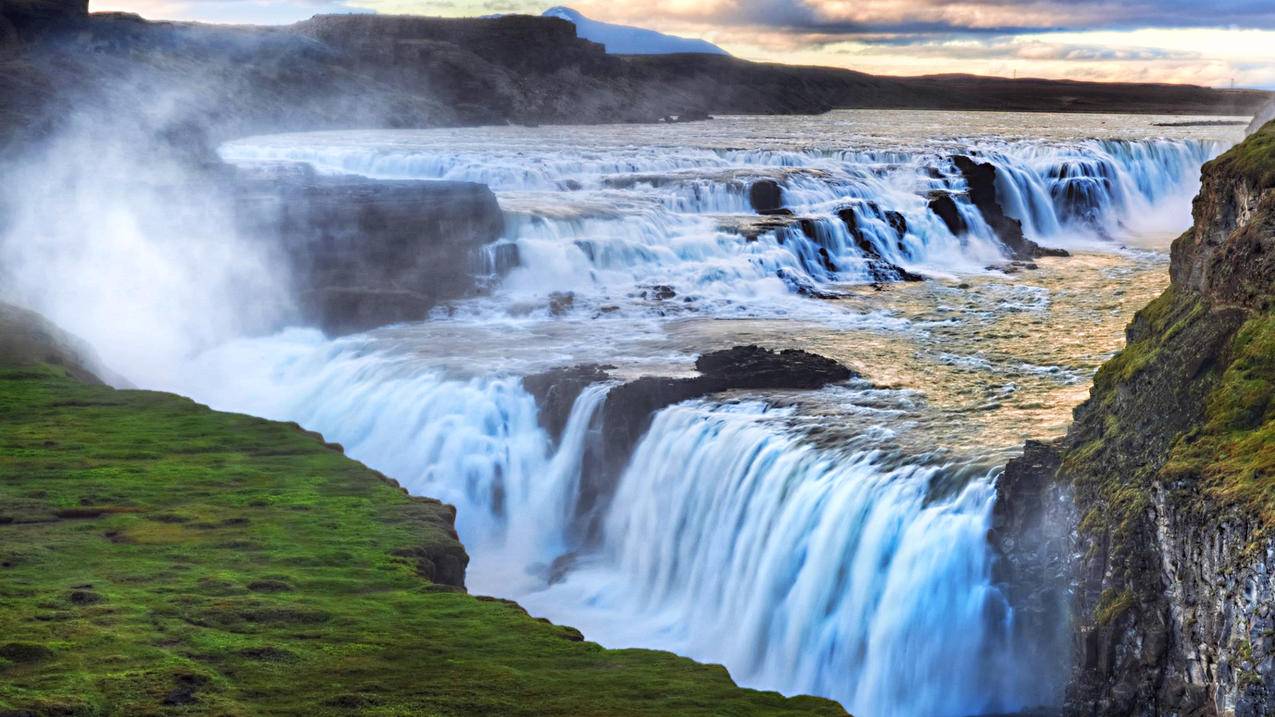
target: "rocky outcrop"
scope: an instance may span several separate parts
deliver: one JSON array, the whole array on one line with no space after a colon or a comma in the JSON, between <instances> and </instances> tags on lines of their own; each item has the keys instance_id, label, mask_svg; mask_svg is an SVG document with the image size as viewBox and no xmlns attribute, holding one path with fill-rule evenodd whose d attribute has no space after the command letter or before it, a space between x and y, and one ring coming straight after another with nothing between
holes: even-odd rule
<instances>
[{"instance_id":1,"label":"rocky outcrop","mask_svg":"<svg viewBox=\"0 0 1275 717\"><path fill-rule=\"evenodd\" d=\"M988 225L1006 248L1013 259L1025 260L1046 256L1069 256L1065 250L1045 248L1024 236L1021 221L1006 216L997 195L996 182L996 167L989 163L980 163L959 154L951 159L967 183L969 200L980 212ZM954 213L954 206L941 206L936 209L933 202L931 206L952 230L953 223L964 224L958 213ZM939 202L953 203L950 195L935 200ZM953 233L963 233L953 229Z\"/></svg>"},{"instance_id":2,"label":"rocky outcrop","mask_svg":"<svg viewBox=\"0 0 1275 717\"><path fill-rule=\"evenodd\" d=\"M608 372L613 366L589 364L555 369L522 378L523 386L536 401L538 408L538 420L555 442L559 440L568 421L575 402L585 388L596 383L601 383L611 380Z\"/></svg>"},{"instance_id":3,"label":"rocky outcrop","mask_svg":"<svg viewBox=\"0 0 1275 717\"><path fill-rule=\"evenodd\" d=\"M793 214L792 210L784 207L782 188L776 181L767 179L754 182L749 189L749 198L751 206L759 215L768 216L789 216Z\"/></svg>"},{"instance_id":4,"label":"rocky outcrop","mask_svg":"<svg viewBox=\"0 0 1275 717\"><path fill-rule=\"evenodd\" d=\"M1040 694L1052 694L1061 702L1067 674L1059 669L1070 653L1072 641L1069 622L1064 617L1069 614L1071 596L1074 588L1073 561L1076 541L1072 530L1078 521L1071 487L1053 479L1061 463L1060 446L1028 440L1020 458L1010 463L998 480L998 499L995 505L989 541L998 559L993 564L993 578L1014 608L1014 644L1022 646L1019 656L1023 668L1050 686Z\"/></svg>"},{"instance_id":5,"label":"rocky outcrop","mask_svg":"<svg viewBox=\"0 0 1275 717\"><path fill-rule=\"evenodd\" d=\"M336 334L362 330L385 324L423 319L436 304L476 293L482 288L484 274L493 267L483 254L484 247L503 235L504 219L493 193L483 184L438 181L380 181L351 176L320 175L302 165L279 165L240 171L235 180L235 205L243 233L277 244L283 261L287 264L303 320Z\"/></svg>"},{"instance_id":6,"label":"rocky outcrop","mask_svg":"<svg viewBox=\"0 0 1275 717\"><path fill-rule=\"evenodd\" d=\"M790 389L809 390L848 380L855 375L852 371L831 359L801 350L774 351L756 346L738 346L730 349L705 353L696 360L697 376L685 378L644 377L618 385L610 390L600 411L596 433L600 440L585 448L577 509L577 523L582 540L587 541L594 535L620 476L637 444L659 410L676 403L736 389ZM525 379L524 384L540 403L542 416L549 414L547 427L560 433L575 397L590 383L607 380L606 367L584 366L553 371Z\"/></svg>"},{"instance_id":7,"label":"rocky outcrop","mask_svg":"<svg viewBox=\"0 0 1275 717\"><path fill-rule=\"evenodd\" d=\"M1005 557L1001 574L1017 607L1030 611L1042 604L1031 580L1056 579L1060 563L1072 580L1070 674L1067 704L1069 714L1152 717L1189 715L1253 717L1275 713L1275 566L1275 505L1270 490L1275 480L1275 263L1275 126L1271 124L1205 168L1203 186L1194 206L1194 227L1174 242L1170 290L1139 313L1127 331L1127 347L1098 371L1089 400L1076 411L1075 423L1055 450L1034 446L1002 476L993 541ZM1058 511L1051 496L1074 497L1074 519ZM1058 525L1074 527L1074 536L1060 541Z\"/></svg>"}]
</instances>

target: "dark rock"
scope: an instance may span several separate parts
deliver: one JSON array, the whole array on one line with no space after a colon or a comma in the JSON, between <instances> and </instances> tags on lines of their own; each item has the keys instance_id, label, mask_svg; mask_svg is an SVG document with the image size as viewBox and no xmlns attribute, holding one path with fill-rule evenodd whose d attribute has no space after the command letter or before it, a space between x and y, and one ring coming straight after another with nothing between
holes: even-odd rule
<instances>
[{"instance_id":1,"label":"dark rock","mask_svg":"<svg viewBox=\"0 0 1275 717\"><path fill-rule=\"evenodd\" d=\"M960 213L958 206L950 193L942 192L931 197L928 207L930 211L939 216L953 235L960 236L967 234L969 230L968 224Z\"/></svg>"},{"instance_id":2,"label":"dark rock","mask_svg":"<svg viewBox=\"0 0 1275 717\"><path fill-rule=\"evenodd\" d=\"M996 186L996 167L989 163L979 163L965 156L957 155L951 160L967 181L970 201L979 211L1000 240L1009 250L1012 257L1018 259L1029 259L1044 256L1070 256L1065 250L1042 247L1024 236L1021 222L1006 215L999 201ZM939 213L950 229L953 225L947 214ZM952 212L956 207L942 207L943 212Z\"/></svg>"},{"instance_id":3,"label":"dark rock","mask_svg":"<svg viewBox=\"0 0 1275 717\"><path fill-rule=\"evenodd\" d=\"M655 285L650 288L649 298L656 301L665 301L675 298L677 295L676 291L670 286L664 285Z\"/></svg>"},{"instance_id":4,"label":"dark rock","mask_svg":"<svg viewBox=\"0 0 1275 717\"><path fill-rule=\"evenodd\" d=\"M502 236L504 219L492 192L483 185L457 182L411 181L381 181L349 176L324 176L298 165L265 165L236 172L234 182L235 202L242 232L277 243L283 262L289 267L303 318L334 334L358 331L385 324L424 319L430 309L439 303L477 293L487 271L509 268L491 260L484 247Z\"/></svg>"},{"instance_id":5,"label":"dark rock","mask_svg":"<svg viewBox=\"0 0 1275 717\"><path fill-rule=\"evenodd\" d=\"M569 418L573 406L582 391L590 385L611 380L608 372L613 366L590 364L555 369L522 378L523 387L533 396L539 408L538 417L543 428L548 432L555 442L559 440Z\"/></svg>"},{"instance_id":6,"label":"dark rock","mask_svg":"<svg viewBox=\"0 0 1275 717\"><path fill-rule=\"evenodd\" d=\"M553 292L549 294L548 310L551 316L560 316L568 312L574 305L575 296L573 292Z\"/></svg>"},{"instance_id":7,"label":"dark rock","mask_svg":"<svg viewBox=\"0 0 1275 717\"><path fill-rule=\"evenodd\" d=\"M900 241L904 238L908 230L908 224L905 216L899 212L891 210L887 210L884 214L887 222L896 232Z\"/></svg>"},{"instance_id":8,"label":"dark rock","mask_svg":"<svg viewBox=\"0 0 1275 717\"><path fill-rule=\"evenodd\" d=\"M792 214L791 210L785 209L783 205L782 189L776 181L767 179L757 181L752 184L749 191L750 204L758 214L770 215Z\"/></svg>"},{"instance_id":9,"label":"dark rock","mask_svg":"<svg viewBox=\"0 0 1275 717\"><path fill-rule=\"evenodd\" d=\"M1078 521L1071 490L1056 480L1062 457L1058 446L1029 440L1021 457L1011 461L997 480L997 499L988 538L997 559L993 564L993 579L1014 609L1014 640L1022 652L1017 654L1025 670L1052 684L1050 689L1060 701L1067 681L1066 665L1072 642L1069 616L1074 567L1072 557L1075 549L1071 531Z\"/></svg>"}]
</instances>

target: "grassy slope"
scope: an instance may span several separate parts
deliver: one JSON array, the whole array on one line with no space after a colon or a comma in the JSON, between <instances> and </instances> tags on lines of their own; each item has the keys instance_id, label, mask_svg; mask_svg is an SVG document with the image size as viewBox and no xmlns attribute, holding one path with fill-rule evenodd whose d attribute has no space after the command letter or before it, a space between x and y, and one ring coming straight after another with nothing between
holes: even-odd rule
<instances>
[{"instance_id":1,"label":"grassy slope","mask_svg":"<svg viewBox=\"0 0 1275 717\"><path fill-rule=\"evenodd\" d=\"M58 367L0 368L0 714L122 714L621 715L843 715L834 703L736 688L724 670L651 650L610 651L580 640L578 632L532 619L512 604L475 597L421 578L422 556L445 561L464 555L450 533L450 508L415 498L295 426L216 412L170 394L114 390L75 381Z\"/></svg>"}]
</instances>

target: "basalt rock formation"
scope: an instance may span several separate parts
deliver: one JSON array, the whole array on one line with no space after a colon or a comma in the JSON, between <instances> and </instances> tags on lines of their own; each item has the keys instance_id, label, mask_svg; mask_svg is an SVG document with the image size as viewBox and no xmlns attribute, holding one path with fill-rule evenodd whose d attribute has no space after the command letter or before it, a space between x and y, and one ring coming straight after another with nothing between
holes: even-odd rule
<instances>
[{"instance_id":1,"label":"basalt rock formation","mask_svg":"<svg viewBox=\"0 0 1275 717\"><path fill-rule=\"evenodd\" d=\"M966 181L970 200L978 210L1014 259L1030 259L1046 256L1069 256L1065 250L1042 247L1024 236L1021 222L1006 215L998 199L996 185L996 167L990 163L979 163L961 154L951 159ZM944 206L936 210L951 229L954 219L964 223L958 214L953 216L954 207ZM950 195L935 201L953 203Z\"/></svg>"},{"instance_id":2,"label":"basalt rock formation","mask_svg":"<svg viewBox=\"0 0 1275 717\"><path fill-rule=\"evenodd\" d=\"M464 182L372 180L354 176L319 175L304 165L277 165L237 171L234 186L236 213L244 233L276 243L292 282L302 319L333 334L364 330L385 324L423 319L434 305L478 292L486 275L508 266L488 259L484 248L504 233L504 218L494 195L485 185Z\"/></svg>"},{"instance_id":3,"label":"basalt rock formation","mask_svg":"<svg viewBox=\"0 0 1275 717\"><path fill-rule=\"evenodd\" d=\"M1194 204L1194 226L1172 245L1171 288L1137 315L1127 330L1127 347L1098 371L1089 400L1076 410L1074 426L1057 446L1031 445L1023 459L1010 464L1002 478L992 541L1004 557L1000 575L1018 608L1040 611L1061 592L1069 592L1073 640L1065 655L1072 664L1066 703L1069 714L1152 717L1190 715L1252 717L1275 714L1275 387L1275 126L1272 122L1205 168L1202 189Z\"/></svg>"}]
</instances>

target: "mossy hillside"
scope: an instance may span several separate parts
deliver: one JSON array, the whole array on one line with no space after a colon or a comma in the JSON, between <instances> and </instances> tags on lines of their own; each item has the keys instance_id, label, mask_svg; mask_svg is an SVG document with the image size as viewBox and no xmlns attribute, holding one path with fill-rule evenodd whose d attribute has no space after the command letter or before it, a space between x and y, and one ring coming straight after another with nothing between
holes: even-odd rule
<instances>
[{"instance_id":1,"label":"mossy hillside","mask_svg":"<svg viewBox=\"0 0 1275 717\"><path fill-rule=\"evenodd\" d=\"M1275 122L1269 122L1246 139L1207 165L1204 170L1206 174L1243 177L1260 189L1275 187Z\"/></svg>"},{"instance_id":2,"label":"mossy hillside","mask_svg":"<svg viewBox=\"0 0 1275 717\"><path fill-rule=\"evenodd\" d=\"M1238 505L1258 515L1267 533L1275 526L1275 312L1274 308L1246 321L1235 335L1228 352L1229 360L1217 386L1208 396L1205 422L1195 429L1180 436L1163 471L1165 479L1175 483L1195 479L1202 481L1208 493L1224 504Z\"/></svg>"},{"instance_id":3,"label":"mossy hillside","mask_svg":"<svg viewBox=\"0 0 1275 717\"><path fill-rule=\"evenodd\" d=\"M464 553L451 530L450 508L415 498L296 426L215 412L176 396L92 386L72 379L59 367L0 368L0 714L617 715L844 715L833 702L739 689L723 670L652 650L607 650L581 640L578 632L533 619L511 603L481 599L423 577L448 578Z\"/></svg>"}]
</instances>

